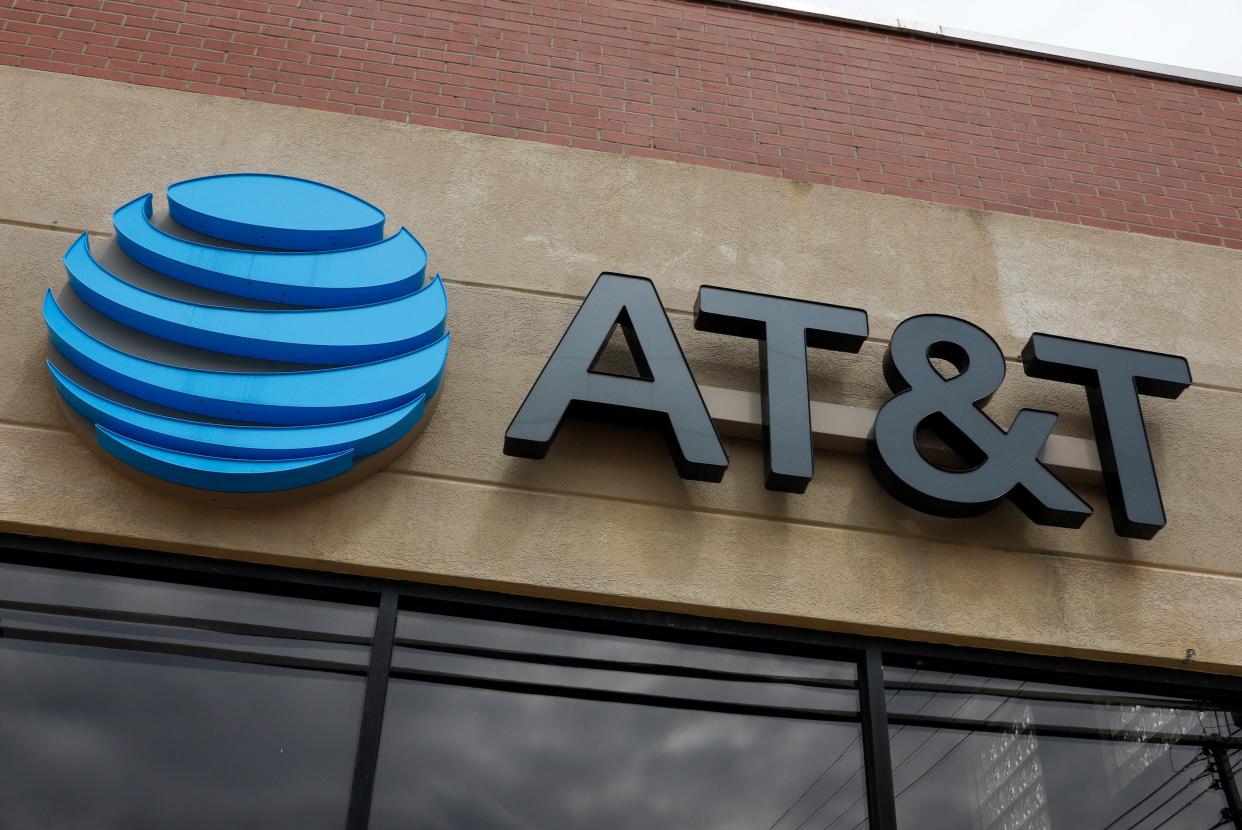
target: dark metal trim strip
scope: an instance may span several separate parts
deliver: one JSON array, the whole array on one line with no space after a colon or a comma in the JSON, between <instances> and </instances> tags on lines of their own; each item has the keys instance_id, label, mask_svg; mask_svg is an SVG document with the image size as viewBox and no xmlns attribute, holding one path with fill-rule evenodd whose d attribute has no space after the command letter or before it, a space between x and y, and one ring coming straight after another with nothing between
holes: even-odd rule
<instances>
[{"instance_id":1,"label":"dark metal trim strip","mask_svg":"<svg viewBox=\"0 0 1242 830\"><path fill-rule=\"evenodd\" d=\"M855 690L858 684L851 680L821 679L803 676L788 676L759 674L648 662L638 662L544 654L398 638L396 643L398 647L427 652L566 668L701 679L713 681L725 681L777 685L786 685L835 690Z\"/></svg>"},{"instance_id":2,"label":"dark metal trim strip","mask_svg":"<svg viewBox=\"0 0 1242 830\"><path fill-rule=\"evenodd\" d=\"M62 632L23 627L20 623L15 625L0 619L0 638L10 640L84 646L134 652L196 658L238 663L356 675L363 674L361 660L357 665L336 661L322 660L247 651L243 649L203 647L174 643L148 641L132 638Z\"/></svg>"},{"instance_id":3,"label":"dark metal trim strip","mask_svg":"<svg viewBox=\"0 0 1242 830\"><path fill-rule=\"evenodd\" d=\"M624 692L608 689L568 686L556 684L488 678L443 672L402 668L395 668L390 674L394 678L459 687L555 697L569 699L639 705L663 708L788 719L858 723L859 713L848 711L739 703L643 693Z\"/></svg>"}]
</instances>

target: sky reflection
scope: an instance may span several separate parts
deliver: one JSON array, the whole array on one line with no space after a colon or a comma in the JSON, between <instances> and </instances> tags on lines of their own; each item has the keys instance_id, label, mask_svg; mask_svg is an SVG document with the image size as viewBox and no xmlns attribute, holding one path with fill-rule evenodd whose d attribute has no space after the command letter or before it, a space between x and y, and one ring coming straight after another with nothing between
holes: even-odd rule
<instances>
[{"instance_id":1,"label":"sky reflection","mask_svg":"<svg viewBox=\"0 0 1242 830\"><path fill-rule=\"evenodd\" d=\"M390 688L371 825L374 830L473 828L590 828L594 830L711 828L715 830L767 830L832 761L845 751L845 756L814 790L829 793L860 767L861 756L855 724L744 716L471 689L394 680ZM860 776L836 796L842 807L863 792ZM819 802L808 795L798 806L803 813ZM797 825L788 819L780 827Z\"/></svg>"}]
</instances>

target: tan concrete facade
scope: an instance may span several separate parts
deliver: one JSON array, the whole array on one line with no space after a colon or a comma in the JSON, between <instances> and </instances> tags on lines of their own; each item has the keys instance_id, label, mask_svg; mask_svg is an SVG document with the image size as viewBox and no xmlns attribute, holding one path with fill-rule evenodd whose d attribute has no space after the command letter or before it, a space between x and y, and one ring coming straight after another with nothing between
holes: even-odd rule
<instances>
[{"instance_id":1,"label":"tan concrete facade","mask_svg":"<svg viewBox=\"0 0 1242 830\"><path fill-rule=\"evenodd\" d=\"M4 318L0 351L0 529L142 547L824 628L1176 665L1191 647L1202 669L1242 674L1242 508L1242 362L1235 318L1242 305L1242 252L704 168L22 70L0 68L0 295ZM209 508L156 494L111 471L69 429L43 365L48 348L39 309L44 289L65 283L60 259L76 231L89 230L106 249L110 212L120 203L183 178L235 170L262 170L309 177L349 189L379 206L421 238L448 286L454 346L437 414L418 441L387 470L342 493L302 505L260 510ZM862 307L871 314L872 338L859 356L812 353L812 396L819 400L876 407L888 396L879 371L886 337L908 315L933 311L964 317L988 329L1011 357L1009 378L988 411L1004 423L1023 405L1061 412L1057 433L1091 436L1082 389L1026 379L1013 359L1031 332L1041 331L1187 355L1197 383L1177 401L1146 400L1145 413L1171 524L1151 543L1115 537L1101 490L1081 489L1098 512L1081 531L1037 527L1008 505L974 521L935 520L901 506L881 491L859 455L819 452L816 478L802 497L764 491L760 445L731 439L731 466L721 485L681 481L656 434L571 423L543 462L512 459L500 453L504 429L599 271L648 275L658 286L699 383L753 391L759 382L754 343L692 331L690 313L698 285L707 283Z\"/></svg>"}]
</instances>

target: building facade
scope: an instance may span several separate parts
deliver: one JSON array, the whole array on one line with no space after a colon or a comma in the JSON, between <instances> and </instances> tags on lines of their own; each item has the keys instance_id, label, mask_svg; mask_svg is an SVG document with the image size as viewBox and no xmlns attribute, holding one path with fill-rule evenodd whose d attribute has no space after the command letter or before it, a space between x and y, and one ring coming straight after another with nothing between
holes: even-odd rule
<instances>
[{"instance_id":1,"label":"building facade","mask_svg":"<svg viewBox=\"0 0 1242 830\"><path fill-rule=\"evenodd\" d=\"M0 511L0 827L841 828L1203 828L1242 826L1235 772L1242 748L1242 508L1242 369L1236 318L1242 306L1242 96L1237 89L782 12L695 0L347 2L4 0L0 9L0 290L3 294ZM249 504L154 487L105 460L63 407L49 373L44 292L66 293L65 251L84 232L99 263L140 281L109 217L118 206L151 192L161 222L169 184L230 172L276 173L341 187L387 212L387 233L409 228L445 284L452 344L433 418L392 464L334 493ZM866 424L894 396L882 367L899 323L925 313L967 319L997 341L1008 372L985 412L1007 430L1023 408L1058 413L1044 459L1095 512L1077 529L1038 524L1009 502L969 519L926 515L891 496L868 465ZM661 428L569 417L541 460L504 454L506 432L602 272L649 278L728 452L720 482L682 478ZM1176 400L1143 394L1141 411L1168 522L1149 540L1117 535L1084 386L1028 376L1021 353L1034 332L1185 357L1194 381ZM870 327L856 352L807 349L815 473L803 494L766 489L760 351L754 340L695 328L703 284L865 310ZM659 375L614 336L597 368Z\"/></svg>"}]
</instances>

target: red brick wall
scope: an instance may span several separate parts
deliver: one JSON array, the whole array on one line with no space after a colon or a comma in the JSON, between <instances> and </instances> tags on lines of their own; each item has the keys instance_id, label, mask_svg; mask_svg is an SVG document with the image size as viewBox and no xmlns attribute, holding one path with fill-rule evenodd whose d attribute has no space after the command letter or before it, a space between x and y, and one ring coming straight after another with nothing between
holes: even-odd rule
<instances>
[{"instance_id":1,"label":"red brick wall","mask_svg":"<svg viewBox=\"0 0 1242 830\"><path fill-rule=\"evenodd\" d=\"M184 2L172 0L0 0L0 63L212 94L224 95L746 171L954 204L1242 248L1242 94L695 0L452 0L320 2L316 0Z\"/></svg>"}]
</instances>

